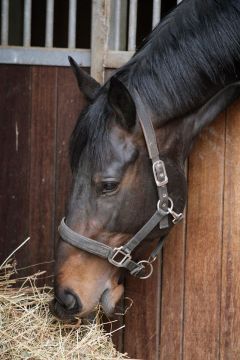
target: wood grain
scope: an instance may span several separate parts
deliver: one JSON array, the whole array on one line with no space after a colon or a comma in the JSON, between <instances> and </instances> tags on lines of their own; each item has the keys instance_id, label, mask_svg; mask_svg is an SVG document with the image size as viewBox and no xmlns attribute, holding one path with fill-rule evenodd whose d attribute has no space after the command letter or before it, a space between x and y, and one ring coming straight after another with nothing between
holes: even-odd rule
<instances>
[{"instance_id":1,"label":"wood grain","mask_svg":"<svg viewBox=\"0 0 240 360\"><path fill-rule=\"evenodd\" d=\"M222 115L215 124L205 130L202 134L190 158L189 165L189 197L187 222L186 255L185 289L184 310L184 333L183 356L184 360L200 360L204 359L211 360L216 360L219 356L220 299L221 285L221 267L223 200L224 168L225 128L225 115Z\"/></svg>"},{"instance_id":2,"label":"wood grain","mask_svg":"<svg viewBox=\"0 0 240 360\"><path fill-rule=\"evenodd\" d=\"M132 298L135 303L125 316L116 317L119 321L115 327L125 324L125 330L114 334L114 341L120 350L127 351L132 358L148 360L217 360L240 360L240 354L240 200L240 101L228 109L226 127L224 113L215 124L204 131L194 149L189 161L189 197L186 224L178 225L171 233L165 245L162 258L155 265L155 270L152 278L145 281L127 277L125 296ZM32 67L12 65L0 65L0 119L1 123L0 140L0 161L1 165L0 188L0 262L31 233L31 242L16 255L20 266L28 265L52 259L54 254L54 242L57 238L56 227L64 212L66 199L70 189L71 175L68 158L68 140L80 110L84 104L84 99L79 92L73 76L68 68L40 67ZM53 266L43 266L51 271Z\"/></svg>"},{"instance_id":3,"label":"wood grain","mask_svg":"<svg viewBox=\"0 0 240 360\"><path fill-rule=\"evenodd\" d=\"M175 226L172 230L166 241L163 251L162 286L161 313L160 351L160 356L158 357L162 360L177 359L182 359L183 323L183 311L184 289L184 276L185 254L185 232L186 220L180 224Z\"/></svg>"},{"instance_id":4,"label":"wood grain","mask_svg":"<svg viewBox=\"0 0 240 360\"><path fill-rule=\"evenodd\" d=\"M230 108L227 114L226 141L225 175L224 198L224 220L223 243L222 290L221 321L221 354L220 358L223 360L240 360L240 220L240 154L240 101Z\"/></svg>"},{"instance_id":5,"label":"wood grain","mask_svg":"<svg viewBox=\"0 0 240 360\"><path fill-rule=\"evenodd\" d=\"M125 322L126 327L124 331L124 351L127 351L130 357L133 358L148 360L155 360L159 358L159 331L160 309L160 286L161 282L160 259L158 259L154 264L154 271L152 277L146 280L135 279L129 275L127 278L125 295L133 300L133 307L126 313Z\"/></svg>"},{"instance_id":6,"label":"wood grain","mask_svg":"<svg viewBox=\"0 0 240 360\"><path fill-rule=\"evenodd\" d=\"M30 99L30 68L26 66L0 65L0 162L1 166L0 185L0 264L19 245L25 240L29 233L28 231L29 191L29 135L31 106ZM20 266L23 262L23 257L28 256L28 252L23 249L17 256Z\"/></svg>"},{"instance_id":7,"label":"wood grain","mask_svg":"<svg viewBox=\"0 0 240 360\"><path fill-rule=\"evenodd\" d=\"M47 261L53 259L54 237L55 188L55 157L56 135L57 97L57 72L56 68L50 67L38 67L32 67L32 103L31 126L31 137L30 182L30 203L29 216L31 243L29 247L32 263L42 261ZM48 270L51 271L51 265Z\"/></svg>"},{"instance_id":8,"label":"wood grain","mask_svg":"<svg viewBox=\"0 0 240 360\"><path fill-rule=\"evenodd\" d=\"M55 220L55 242L58 238L57 228L61 219L65 213L65 205L69 195L71 186L71 179L72 181L68 149L70 136L81 110L86 104L84 97L80 92L77 85L77 82L70 68L58 68L57 73L58 85L57 90L58 98L57 121L56 144L56 197Z\"/></svg>"}]
</instances>

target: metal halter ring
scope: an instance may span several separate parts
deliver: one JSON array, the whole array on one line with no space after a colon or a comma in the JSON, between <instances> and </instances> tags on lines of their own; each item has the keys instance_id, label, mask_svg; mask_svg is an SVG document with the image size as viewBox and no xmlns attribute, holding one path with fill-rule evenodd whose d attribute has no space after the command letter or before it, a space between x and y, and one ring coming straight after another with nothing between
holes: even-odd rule
<instances>
[{"instance_id":1,"label":"metal halter ring","mask_svg":"<svg viewBox=\"0 0 240 360\"><path fill-rule=\"evenodd\" d=\"M157 205L157 209L160 214L164 215L168 215L169 213L169 208L166 209L166 211L162 209L161 204L161 200L158 200Z\"/></svg>"},{"instance_id":2,"label":"metal halter ring","mask_svg":"<svg viewBox=\"0 0 240 360\"><path fill-rule=\"evenodd\" d=\"M171 210L172 212L174 206L173 201L169 196L168 199L170 203L170 207L168 208L168 212L171 213Z\"/></svg>"},{"instance_id":3,"label":"metal halter ring","mask_svg":"<svg viewBox=\"0 0 240 360\"><path fill-rule=\"evenodd\" d=\"M138 278L142 279L146 279L150 277L152 275L153 271L153 266L151 262L150 264L150 262L146 260L141 260L143 261L139 261L138 264L140 264L144 265L144 270L146 267L146 265L149 266L149 272L148 274L144 276L141 276Z\"/></svg>"}]
</instances>

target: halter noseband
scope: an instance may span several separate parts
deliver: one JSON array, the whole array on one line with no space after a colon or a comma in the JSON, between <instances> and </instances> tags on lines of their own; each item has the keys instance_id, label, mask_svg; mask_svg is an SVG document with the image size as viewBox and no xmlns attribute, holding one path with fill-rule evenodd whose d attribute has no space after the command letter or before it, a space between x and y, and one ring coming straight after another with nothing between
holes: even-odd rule
<instances>
[{"instance_id":1,"label":"halter noseband","mask_svg":"<svg viewBox=\"0 0 240 360\"><path fill-rule=\"evenodd\" d=\"M149 117L145 114L141 100L138 93L136 91L136 99L139 109L141 109L144 116L138 116L144 135L149 155L152 162L152 168L159 199L157 203L157 210L144 226L123 246L113 248L90 238L88 238L75 232L65 224L65 218L63 218L58 229L61 237L64 241L82 250L107 260L116 267L126 268L133 275L143 279L147 278L151 275L153 270L152 263L156 258L157 253L161 250L164 242L164 237L161 238L156 248L151 254L148 260L143 260L136 263L132 258L132 252L146 237L159 224L160 229L164 229L169 227L168 218L169 213L173 218L173 223L175 224L182 220L183 214L181 213L177 214L173 209L174 205L172 200L168 195L167 187L168 179L165 166L164 161L160 159L159 154L156 137L152 122ZM148 266L150 271L146 274L145 271Z\"/></svg>"}]
</instances>

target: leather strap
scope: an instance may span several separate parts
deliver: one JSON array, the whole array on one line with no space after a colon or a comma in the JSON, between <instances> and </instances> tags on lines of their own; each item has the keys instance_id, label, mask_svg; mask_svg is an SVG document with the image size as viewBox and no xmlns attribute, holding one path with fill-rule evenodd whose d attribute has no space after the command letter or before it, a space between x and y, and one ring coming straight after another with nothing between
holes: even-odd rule
<instances>
[{"instance_id":1,"label":"leather strap","mask_svg":"<svg viewBox=\"0 0 240 360\"><path fill-rule=\"evenodd\" d=\"M126 253L131 253L146 237L159 223L168 213L162 213L162 214L157 210L147 223L130 239L126 244L122 247L124 251L128 252Z\"/></svg>"},{"instance_id":2,"label":"leather strap","mask_svg":"<svg viewBox=\"0 0 240 360\"><path fill-rule=\"evenodd\" d=\"M75 247L79 248L97 256L99 256L103 258L108 258L112 251L112 248L104 244L92 239L86 237L73 231L72 229L67 226L65 222L65 218L63 218L59 226L58 230L60 235L63 240L69 243Z\"/></svg>"},{"instance_id":3,"label":"leather strap","mask_svg":"<svg viewBox=\"0 0 240 360\"><path fill-rule=\"evenodd\" d=\"M113 248L109 246L92 239L84 236L75 232L65 224L65 218L62 219L60 225L58 229L60 235L63 240L72 245L82 250L92 254L103 258L108 260L109 262L118 267L124 267L136 276L144 269L144 266L140 263L133 261L131 255L132 252L142 241L157 225L163 216L166 216L166 214L161 214L157 210L147 223L140 229L138 233L133 236L126 245L119 248Z\"/></svg>"},{"instance_id":4,"label":"leather strap","mask_svg":"<svg viewBox=\"0 0 240 360\"><path fill-rule=\"evenodd\" d=\"M154 128L151 119L150 115L146 111L147 107L143 103L137 90L135 90L135 95L134 99L138 110L137 111L138 116L144 135L145 140L149 155L153 165L153 170L159 198L158 208L163 211L167 211L168 207L168 195L167 186L168 180L164 163L159 157L159 152ZM167 228L169 226L168 221L168 215L162 218L160 225L160 229Z\"/></svg>"}]
</instances>

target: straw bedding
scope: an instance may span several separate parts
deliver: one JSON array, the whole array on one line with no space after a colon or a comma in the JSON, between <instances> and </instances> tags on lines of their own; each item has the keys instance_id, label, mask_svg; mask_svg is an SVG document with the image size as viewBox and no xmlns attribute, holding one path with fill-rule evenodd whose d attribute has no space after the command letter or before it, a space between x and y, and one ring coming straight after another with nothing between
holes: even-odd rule
<instances>
[{"instance_id":1,"label":"straw bedding","mask_svg":"<svg viewBox=\"0 0 240 360\"><path fill-rule=\"evenodd\" d=\"M80 359L95 360L112 359L119 360L127 358L126 354L122 354L116 351L111 340L111 335L105 332L101 323L98 315L93 323L85 324L79 324L72 326L62 323L57 320L50 314L48 304L52 297L52 289L48 287L37 288L36 283L36 279L43 273L39 273L24 279L16 279L16 271L13 262L9 262L0 269L0 359L7 360L29 359L34 360L63 360Z\"/></svg>"}]
</instances>

